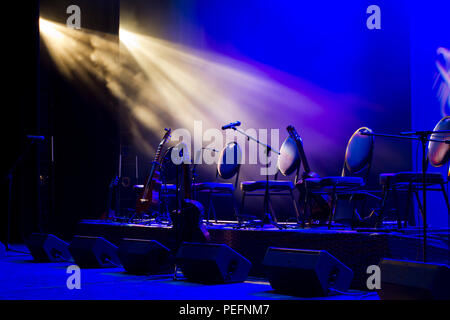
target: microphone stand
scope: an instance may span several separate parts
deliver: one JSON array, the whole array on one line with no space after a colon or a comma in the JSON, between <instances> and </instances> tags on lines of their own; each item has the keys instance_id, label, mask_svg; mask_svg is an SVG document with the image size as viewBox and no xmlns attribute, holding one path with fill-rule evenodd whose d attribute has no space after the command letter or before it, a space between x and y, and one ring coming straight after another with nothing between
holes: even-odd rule
<instances>
[{"instance_id":1,"label":"microphone stand","mask_svg":"<svg viewBox=\"0 0 450 320\"><path fill-rule=\"evenodd\" d=\"M438 142L443 143L450 144L450 140L443 140L433 139L429 138L430 135L435 134L446 133L450 133L450 130L442 130L438 131L424 131L406 132L402 132L401 135L384 134L380 134L365 132L361 132L362 135L367 135L383 137L414 140L420 141L422 148L422 203L423 237L423 262L427 262L427 225L426 196L426 173L428 165L426 147L427 142Z\"/></svg>"},{"instance_id":2,"label":"microphone stand","mask_svg":"<svg viewBox=\"0 0 450 320\"><path fill-rule=\"evenodd\" d=\"M192 174L191 181L192 181L191 186L192 184L192 200L198 200L197 197L197 189L195 185L197 180L198 175L196 172L197 166L200 162L202 155L203 150L207 150L212 151L217 154L219 151L213 148L203 147L196 154L196 156L191 170Z\"/></svg>"},{"instance_id":3,"label":"microphone stand","mask_svg":"<svg viewBox=\"0 0 450 320\"><path fill-rule=\"evenodd\" d=\"M265 186L264 205L264 217L260 224L263 228L264 225L273 225L279 229L283 229L285 227L278 224L275 217L271 214L269 205L270 201L269 196L270 196L269 189L269 174L268 176L269 168L269 160L270 152L276 152L279 156L280 152L275 150L269 145L264 143L242 131L236 128L236 126L231 126L230 129L232 129L247 137L248 140L252 140L266 148L266 182Z\"/></svg>"},{"instance_id":4,"label":"microphone stand","mask_svg":"<svg viewBox=\"0 0 450 320\"><path fill-rule=\"evenodd\" d=\"M197 191L195 186L197 179L197 172L196 174L197 164L199 163L202 156L202 151L205 150L210 149L202 147L202 149L197 151L194 162L192 168L191 172L192 176L191 178L192 192L192 196L193 200L197 200ZM214 149L213 149L214 151L216 150Z\"/></svg>"}]
</instances>

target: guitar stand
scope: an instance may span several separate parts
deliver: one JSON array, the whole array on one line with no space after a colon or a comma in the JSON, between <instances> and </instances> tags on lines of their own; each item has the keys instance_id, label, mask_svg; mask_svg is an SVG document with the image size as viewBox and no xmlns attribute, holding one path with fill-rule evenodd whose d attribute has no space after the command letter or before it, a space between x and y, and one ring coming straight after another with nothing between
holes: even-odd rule
<instances>
[{"instance_id":1,"label":"guitar stand","mask_svg":"<svg viewBox=\"0 0 450 320\"><path fill-rule=\"evenodd\" d=\"M165 210L164 214L159 211L156 215L155 219L154 217L154 222L158 224L165 224L169 226L172 225L172 222L169 215L168 210Z\"/></svg>"}]
</instances>

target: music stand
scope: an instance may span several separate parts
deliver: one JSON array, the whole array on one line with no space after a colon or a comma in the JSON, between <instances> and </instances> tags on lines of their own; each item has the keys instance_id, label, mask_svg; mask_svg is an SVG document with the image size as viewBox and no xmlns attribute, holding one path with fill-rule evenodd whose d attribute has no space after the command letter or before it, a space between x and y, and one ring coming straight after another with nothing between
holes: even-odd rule
<instances>
[{"instance_id":1,"label":"music stand","mask_svg":"<svg viewBox=\"0 0 450 320\"><path fill-rule=\"evenodd\" d=\"M427 223L426 200L426 173L428 165L426 147L427 142L438 142L443 143L450 144L450 140L443 140L433 139L428 136L435 134L450 133L450 130L437 130L435 131L423 131L405 132L401 132L400 135L371 133L366 131L360 133L363 135L369 135L382 137L404 139L413 140L421 142L422 150L422 203L423 201L422 207L423 235L423 262L427 262Z\"/></svg>"},{"instance_id":2,"label":"music stand","mask_svg":"<svg viewBox=\"0 0 450 320\"><path fill-rule=\"evenodd\" d=\"M270 194L269 189L269 160L270 152L274 152L280 155L280 152L274 149L269 145L264 143L242 131L236 128L236 126L229 127L234 130L247 137L248 140L252 140L266 148L266 182L265 186L264 207L264 216L263 220L258 224L262 226L267 225L272 225L280 229L286 228L278 224L270 212L269 203L269 198Z\"/></svg>"}]
</instances>

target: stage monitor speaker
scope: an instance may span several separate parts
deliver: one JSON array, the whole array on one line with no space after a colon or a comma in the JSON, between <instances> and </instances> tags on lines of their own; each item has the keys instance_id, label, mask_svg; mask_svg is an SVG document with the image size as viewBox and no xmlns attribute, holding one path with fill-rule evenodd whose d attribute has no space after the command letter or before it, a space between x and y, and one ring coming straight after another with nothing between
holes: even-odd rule
<instances>
[{"instance_id":1,"label":"stage monitor speaker","mask_svg":"<svg viewBox=\"0 0 450 320\"><path fill-rule=\"evenodd\" d=\"M270 283L273 289L281 293L304 297L310 297L327 296L331 288L341 293L348 290L353 278L353 271L347 267L326 251L320 250L306 250L269 247L264 258L263 263L266 269Z\"/></svg>"},{"instance_id":2,"label":"stage monitor speaker","mask_svg":"<svg viewBox=\"0 0 450 320\"><path fill-rule=\"evenodd\" d=\"M1 242L0 243L0 258L5 257L6 255L6 249L5 245Z\"/></svg>"},{"instance_id":3,"label":"stage monitor speaker","mask_svg":"<svg viewBox=\"0 0 450 320\"><path fill-rule=\"evenodd\" d=\"M69 250L76 264L81 268L100 267L107 267L118 266L121 264L117 254L118 247L101 237L75 236L69 246Z\"/></svg>"},{"instance_id":4,"label":"stage monitor speaker","mask_svg":"<svg viewBox=\"0 0 450 320\"><path fill-rule=\"evenodd\" d=\"M38 233L34 233L26 240L26 244L29 250L35 261L40 262L52 262L71 261L71 255L68 249L69 245L68 243L51 234Z\"/></svg>"},{"instance_id":5,"label":"stage monitor speaker","mask_svg":"<svg viewBox=\"0 0 450 320\"><path fill-rule=\"evenodd\" d=\"M381 277L381 289L377 292L382 300L450 300L450 270L447 265L439 264L416 262L387 259L382 259L380 263Z\"/></svg>"},{"instance_id":6,"label":"stage monitor speaker","mask_svg":"<svg viewBox=\"0 0 450 320\"><path fill-rule=\"evenodd\" d=\"M225 244L192 243L184 242L180 247L176 255L176 263L179 267L188 281L210 284L241 282L246 280L251 267L251 262Z\"/></svg>"},{"instance_id":7,"label":"stage monitor speaker","mask_svg":"<svg viewBox=\"0 0 450 320\"><path fill-rule=\"evenodd\" d=\"M120 244L118 250L118 256L122 265L128 273L137 274L156 274L164 272L170 272L173 265L170 264L170 250L157 241L136 239L123 239Z\"/></svg>"}]
</instances>

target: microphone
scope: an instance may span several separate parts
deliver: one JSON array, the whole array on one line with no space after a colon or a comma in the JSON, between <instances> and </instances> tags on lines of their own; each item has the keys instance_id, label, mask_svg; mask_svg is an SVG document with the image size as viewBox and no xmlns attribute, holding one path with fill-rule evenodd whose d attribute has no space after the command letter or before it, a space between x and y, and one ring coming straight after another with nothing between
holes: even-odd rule
<instances>
[{"instance_id":1,"label":"microphone","mask_svg":"<svg viewBox=\"0 0 450 320\"><path fill-rule=\"evenodd\" d=\"M214 148L203 147L202 149L205 150L213 151L213 152L217 153L220 151Z\"/></svg>"},{"instance_id":2,"label":"microphone","mask_svg":"<svg viewBox=\"0 0 450 320\"><path fill-rule=\"evenodd\" d=\"M27 134L26 138L32 140L38 140L42 141L46 139L45 138L44 136L28 135Z\"/></svg>"},{"instance_id":3,"label":"microphone","mask_svg":"<svg viewBox=\"0 0 450 320\"><path fill-rule=\"evenodd\" d=\"M226 125L222 126L222 128L220 129L224 130L236 127L236 126L240 126L241 124L241 122L239 121L235 121L237 122L230 123Z\"/></svg>"}]
</instances>

